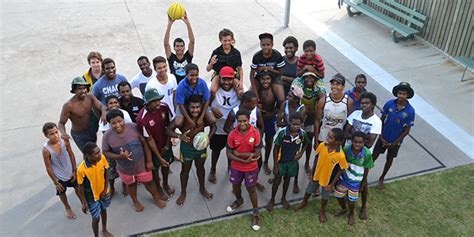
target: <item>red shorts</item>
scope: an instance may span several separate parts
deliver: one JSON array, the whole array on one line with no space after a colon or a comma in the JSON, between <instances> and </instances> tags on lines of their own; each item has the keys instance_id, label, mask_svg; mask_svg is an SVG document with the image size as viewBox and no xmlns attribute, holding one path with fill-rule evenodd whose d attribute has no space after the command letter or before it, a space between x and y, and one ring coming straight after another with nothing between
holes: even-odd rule
<instances>
[{"instance_id":1,"label":"red shorts","mask_svg":"<svg viewBox=\"0 0 474 237\"><path fill-rule=\"evenodd\" d=\"M153 180L153 176L151 171L143 171L143 172L136 175L130 175L122 173L117 170L117 171L122 182L128 185L132 184L136 182L147 183Z\"/></svg>"}]
</instances>

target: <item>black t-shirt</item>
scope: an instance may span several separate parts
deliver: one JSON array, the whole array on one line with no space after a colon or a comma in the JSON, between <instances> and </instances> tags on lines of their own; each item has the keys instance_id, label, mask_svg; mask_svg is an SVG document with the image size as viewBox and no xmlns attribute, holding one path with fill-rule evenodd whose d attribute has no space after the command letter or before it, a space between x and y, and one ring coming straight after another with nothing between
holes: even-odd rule
<instances>
[{"instance_id":1,"label":"black t-shirt","mask_svg":"<svg viewBox=\"0 0 474 237\"><path fill-rule=\"evenodd\" d=\"M263 55L263 54L262 50L261 50L254 54L251 67L252 69L256 69L259 67L265 67L269 66L274 68L275 69L280 69L284 67L285 66L285 62L281 54L277 50L273 49L272 48L272 53L270 57L266 59Z\"/></svg>"},{"instance_id":2,"label":"black t-shirt","mask_svg":"<svg viewBox=\"0 0 474 237\"><path fill-rule=\"evenodd\" d=\"M139 112L144 106L144 101L140 98L133 96L131 98L130 104L129 102L128 106L125 106L123 102L123 98L120 98L119 101L121 110L122 109L127 111L130 116L130 117L135 124L136 122L136 117Z\"/></svg>"},{"instance_id":3,"label":"black t-shirt","mask_svg":"<svg viewBox=\"0 0 474 237\"><path fill-rule=\"evenodd\" d=\"M218 74L222 67L227 66L229 66L235 69L236 71L237 67L242 67L242 61L240 51L235 48L232 45L230 52L227 54L225 53L222 44L221 46L217 48L213 51L209 60L208 63L209 65L211 58L215 55L217 55L217 59L218 59L217 63L213 65L213 70Z\"/></svg>"},{"instance_id":4,"label":"black t-shirt","mask_svg":"<svg viewBox=\"0 0 474 237\"><path fill-rule=\"evenodd\" d=\"M186 74L184 68L187 64L192 63L192 60L193 56L187 51L186 51L181 60L177 58L176 54L172 53L168 59L167 59L169 64L170 72L175 75L178 84L182 79L186 77Z\"/></svg>"}]
</instances>

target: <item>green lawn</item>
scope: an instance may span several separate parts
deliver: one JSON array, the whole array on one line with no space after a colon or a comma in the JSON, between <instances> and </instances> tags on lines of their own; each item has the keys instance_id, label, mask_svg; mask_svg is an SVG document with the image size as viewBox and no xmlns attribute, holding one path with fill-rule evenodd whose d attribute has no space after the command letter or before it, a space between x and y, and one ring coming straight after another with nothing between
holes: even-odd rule
<instances>
[{"instance_id":1,"label":"green lawn","mask_svg":"<svg viewBox=\"0 0 474 237\"><path fill-rule=\"evenodd\" d=\"M250 215L241 216L230 220L220 221L204 225L196 226L161 234L165 236L233 236L261 235L266 236L274 235L283 236L303 236L318 235L345 236L349 235L364 236L463 236L474 236L474 165L468 165L441 172L415 177L386 184L385 191L381 192L372 187L369 192L368 211L369 219L365 222L357 218L355 226L348 226L346 217L336 217L332 215L338 208L336 199L332 196L327 209L328 215L328 222L322 225L318 222L319 206L319 200L312 200L307 208L299 212L289 211L279 207L271 213L261 211L261 231L255 232L250 227Z\"/></svg>"}]
</instances>

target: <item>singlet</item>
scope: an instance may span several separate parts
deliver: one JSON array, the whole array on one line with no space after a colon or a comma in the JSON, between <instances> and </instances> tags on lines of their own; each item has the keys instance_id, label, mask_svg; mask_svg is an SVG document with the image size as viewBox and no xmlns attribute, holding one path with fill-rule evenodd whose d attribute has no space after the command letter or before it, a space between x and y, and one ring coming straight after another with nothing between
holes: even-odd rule
<instances>
[{"instance_id":1,"label":"singlet","mask_svg":"<svg viewBox=\"0 0 474 237\"><path fill-rule=\"evenodd\" d=\"M256 107L251 111L250 112L249 120L250 124L254 126L254 128L258 129L257 125L258 117L257 118L258 112L257 107ZM237 108L236 106L233 110L235 116L236 115L240 108L240 104ZM235 118L233 126L233 128L236 128L237 126L237 118Z\"/></svg>"},{"instance_id":2,"label":"singlet","mask_svg":"<svg viewBox=\"0 0 474 237\"><path fill-rule=\"evenodd\" d=\"M323 112L322 124L320 129L319 138L318 136L319 141L327 141L327 135L329 131L333 128L338 128L343 129L347 119L348 115L348 97L345 93L341 101L337 102L333 101L329 94L330 93L326 94L326 99L324 107Z\"/></svg>"},{"instance_id":3,"label":"singlet","mask_svg":"<svg viewBox=\"0 0 474 237\"><path fill-rule=\"evenodd\" d=\"M289 110L288 101L285 101L285 105L284 112L285 120L284 120L287 127L287 121L289 121L290 114ZM303 104L299 104L301 105L294 111L296 112L300 112L300 111L304 106Z\"/></svg>"},{"instance_id":4,"label":"singlet","mask_svg":"<svg viewBox=\"0 0 474 237\"><path fill-rule=\"evenodd\" d=\"M216 124L216 134L220 135L224 135L227 134L223 129L226 120L229 112L240 104L240 101L236 92L234 89L229 90L231 91L226 91L220 87L217 91L214 99L211 104L212 109L213 108L217 108L223 116L219 119L217 119Z\"/></svg>"},{"instance_id":5,"label":"singlet","mask_svg":"<svg viewBox=\"0 0 474 237\"><path fill-rule=\"evenodd\" d=\"M67 181L71 178L72 174L72 165L69 154L66 149L63 139L61 139L60 142L61 153L57 154L55 150L54 150L47 142L42 146L48 150L51 156L51 167L52 165L54 175L60 180L63 181Z\"/></svg>"}]
</instances>

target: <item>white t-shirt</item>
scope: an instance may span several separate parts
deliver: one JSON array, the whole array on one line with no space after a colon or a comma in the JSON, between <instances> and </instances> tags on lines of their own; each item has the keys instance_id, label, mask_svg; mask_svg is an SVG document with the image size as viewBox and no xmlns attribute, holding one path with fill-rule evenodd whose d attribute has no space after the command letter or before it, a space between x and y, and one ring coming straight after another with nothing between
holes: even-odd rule
<instances>
[{"instance_id":1,"label":"white t-shirt","mask_svg":"<svg viewBox=\"0 0 474 237\"><path fill-rule=\"evenodd\" d=\"M132 88L130 89L138 88L143 96L146 90L146 85L151 79L156 78L157 73L153 70L151 75L150 77L146 77L141 71L135 75L131 82L130 83Z\"/></svg>"},{"instance_id":2,"label":"white t-shirt","mask_svg":"<svg viewBox=\"0 0 474 237\"><path fill-rule=\"evenodd\" d=\"M357 110L355 111L349 115L348 119L347 119L349 124L353 127L355 131L360 131L364 133L365 134L375 134L380 135L381 133L382 127L382 123L380 118L375 114L373 114L370 118L366 119L362 119L362 110Z\"/></svg>"},{"instance_id":3,"label":"white t-shirt","mask_svg":"<svg viewBox=\"0 0 474 237\"><path fill-rule=\"evenodd\" d=\"M226 91L220 87L219 88L216 93L215 97L211 104L211 107L216 108L220 111L223 116L219 119L217 119L216 124L216 133L214 134L223 135L227 134L223 129L226 120L228 116L228 114L231 110L240 105L240 99L239 99L237 94L234 89L229 90L231 91Z\"/></svg>"},{"instance_id":4,"label":"white t-shirt","mask_svg":"<svg viewBox=\"0 0 474 237\"><path fill-rule=\"evenodd\" d=\"M176 91L177 87L177 83L176 78L173 74L167 74L168 79L166 84L164 84L160 83L156 77L151 80L146 84L145 91L149 90L150 89L157 89L160 94L165 96L164 97L161 101L163 103L167 104L170 109L173 118L175 115L175 109L174 105L173 92Z\"/></svg>"},{"instance_id":5,"label":"white t-shirt","mask_svg":"<svg viewBox=\"0 0 474 237\"><path fill-rule=\"evenodd\" d=\"M108 131L110 129L110 125L111 124L107 123L104 125L100 119L99 122L99 126L98 130L102 132ZM133 123L130 116L128 112L122 109L118 109L124 114L124 122L127 123Z\"/></svg>"}]
</instances>

